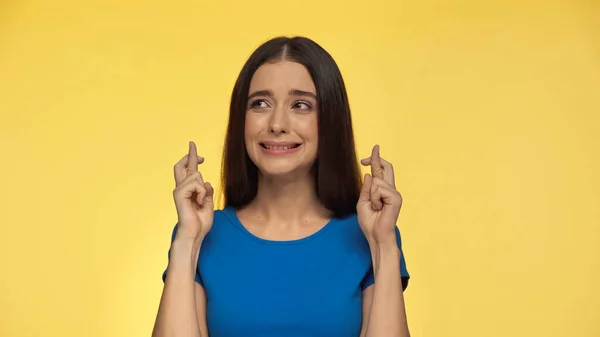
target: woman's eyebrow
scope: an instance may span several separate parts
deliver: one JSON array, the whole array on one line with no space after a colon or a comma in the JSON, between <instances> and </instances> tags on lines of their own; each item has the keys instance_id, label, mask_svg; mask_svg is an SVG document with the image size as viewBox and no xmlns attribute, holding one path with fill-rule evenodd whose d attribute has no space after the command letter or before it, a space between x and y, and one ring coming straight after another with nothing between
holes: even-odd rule
<instances>
[{"instance_id":1,"label":"woman's eyebrow","mask_svg":"<svg viewBox=\"0 0 600 337\"><path fill-rule=\"evenodd\" d=\"M297 89L293 89L289 91L288 94L294 96L305 96L310 97L316 100L316 95L311 92L299 90Z\"/></svg>"},{"instance_id":2,"label":"woman's eyebrow","mask_svg":"<svg viewBox=\"0 0 600 337\"><path fill-rule=\"evenodd\" d=\"M260 90L255 92L254 92L248 96L248 100L249 100L255 97L260 96L267 96L272 97L274 96L272 92L273 91L267 90Z\"/></svg>"},{"instance_id":3,"label":"woman's eyebrow","mask_svg":"<svg viewBox=\"0 0 600 337\"><path fill-rule=\"evenodd\" d=\"M311 92L301 90L297 89L293 89L288 92L289 95L294 96L301 96L310 97L316 100L317 98L315 94ZM274 97L273 91L269 90L260 90L254 92L248 96L248 100L258 96L263 96Z\"/></svg>"}]
</instances>

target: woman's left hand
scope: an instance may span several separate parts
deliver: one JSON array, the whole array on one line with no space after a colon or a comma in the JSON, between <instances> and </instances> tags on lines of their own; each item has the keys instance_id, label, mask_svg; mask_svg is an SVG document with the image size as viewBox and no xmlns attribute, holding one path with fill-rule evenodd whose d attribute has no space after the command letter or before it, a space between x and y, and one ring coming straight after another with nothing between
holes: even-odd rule
<instances>
[{"instance_id":1,"label":"woman's left hand","mask_svg":"<svg viewBox=\"0 0 600 337\"><path fill-rule=\"evenodd\" d=\"M396 189L393 168L391 164L380 157L378 144L373 149L370 157L361 160L361 164L365 166L371 166L371 175L366 173L357 206L358 220L361 228L363 232L370 244L379 244L392 243L396 244L396 224L402 204L402 196Z\"/></svg>"}]
</instances>

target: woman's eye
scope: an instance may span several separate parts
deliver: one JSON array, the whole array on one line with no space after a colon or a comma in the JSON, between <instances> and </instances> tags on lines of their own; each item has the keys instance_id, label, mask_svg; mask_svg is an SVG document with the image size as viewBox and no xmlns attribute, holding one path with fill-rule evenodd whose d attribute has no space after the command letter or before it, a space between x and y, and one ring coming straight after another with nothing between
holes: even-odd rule
<instances>
[{"instance_id":1,"label":"woman's eye","mask_svg":"<svg viewBox=\"0 0 600 337\"><path fill-rule=\"evenodd\" d=\"M264 100L256 100L252 102L251 101L250 108L255 109L269 108L269 104Z\"/></svg>"},{"instance_id":2,"label":"woman's eye","mask_svg":"<svg viewBox=\"0 0 600 337\"><path fill-rule=\"evenodd\" d=\"M294 103L293 107L296 109L303 110L308 110L312 109L312 106L307 102L300 101L295 103Z\"/></svg>"}]
</instances>

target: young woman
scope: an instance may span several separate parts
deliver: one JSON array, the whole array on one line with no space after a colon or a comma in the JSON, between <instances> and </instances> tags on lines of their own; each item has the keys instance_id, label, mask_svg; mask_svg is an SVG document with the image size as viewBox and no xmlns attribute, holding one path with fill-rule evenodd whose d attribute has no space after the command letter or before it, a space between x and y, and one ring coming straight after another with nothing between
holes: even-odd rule
<instances>
[{"instance_id":1,"label":"young woman","mask_svg":"<svg viewBox=\"0 0 600 337\"><path fill-rule=\"evenodd\" d=\"M222 210L214 210L213 187L203 179L198 167L204 159L198 156L195 144L190 141L189 152L174 166L176 185L173 195L179 220L173 231L167 269L163 275L164 287L153 333L155 337L191 336L195 337L256 336L343 336L354 337L409 336L403 296L409 278L396 225L402 202L401 194L396 190L392 165L380 157L378 145L361 163L372 168L362 182L356 155L350 110L344 83L338 67L330 55L316 43L304 37L287 38L279 37L264 43L250 57L243 67L233 89L223 162L222 180L225 206Z\"/></svg>"}]
</instances>

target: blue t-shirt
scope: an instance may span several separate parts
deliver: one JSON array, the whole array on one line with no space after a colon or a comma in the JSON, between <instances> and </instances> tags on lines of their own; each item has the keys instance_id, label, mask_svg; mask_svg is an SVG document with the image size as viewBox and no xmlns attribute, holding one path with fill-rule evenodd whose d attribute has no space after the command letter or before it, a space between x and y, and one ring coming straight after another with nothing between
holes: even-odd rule
<instances>
[{"instance_id":1,"label":"blue t-shirt","mask_svg":"<svg viewBox=\"0 0 600 337\"><path fill-rule=\"evenodd\" d=\"M273 241L262 239L252 234L241 224L234 209L226 206L223 210L216 210L212 227L202 243L195 280L204 287L207 298L207 313L206 318L210 337L248 337L337 336L352 337L359 336L362 323L362 291L374 282L371 256L368 243L358 223L356 214L340 219L333 218L319 231L302 239L287 241ZM402 254L400 266L404 289L408 284L409 274ZM397 243L401 250L400 232L396 230ZM171 236L173 240L177 229L176 225ZM164 282L167 271L163 275Z\"/></svg>"}]
</instances>

